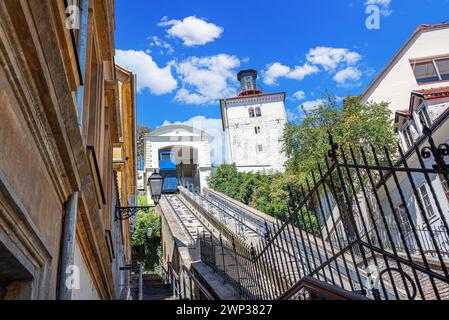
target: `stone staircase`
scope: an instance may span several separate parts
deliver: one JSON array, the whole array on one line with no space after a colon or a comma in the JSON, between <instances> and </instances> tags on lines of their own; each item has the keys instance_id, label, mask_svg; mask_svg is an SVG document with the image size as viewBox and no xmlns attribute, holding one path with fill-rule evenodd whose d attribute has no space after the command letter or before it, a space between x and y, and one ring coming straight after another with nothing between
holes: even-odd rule
<instances>
[{"instance_id":1,"label":"stone staircase","mask_svg":"<svg viewBox=\"0 0 449 320\"><path fill-rule=\"evenodd\" d=\"M172 289L171 291L170 285L164 283L162 279L159 275L147 275L149 276L144 276L143 281L143 300L176 300L176 298L173 294Z\"/></svg>"}]
</instances>

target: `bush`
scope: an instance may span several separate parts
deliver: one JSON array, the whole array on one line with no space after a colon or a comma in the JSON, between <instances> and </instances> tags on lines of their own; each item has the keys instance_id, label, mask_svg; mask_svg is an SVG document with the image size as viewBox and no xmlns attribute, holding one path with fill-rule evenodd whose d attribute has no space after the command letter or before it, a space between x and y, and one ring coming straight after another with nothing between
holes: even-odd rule
<instances>
[{"instance_id":1,"label":"bush","mask_svg":"<svg viewBox=\"0 0 449 320\"><path fill-rule=\"evenodd\" d=\"M136 217L135 229L132 238L132 257L134 263L143 263L145 267L145 272L158 272L159 261L161 252L161 219L159 214L152 208L149 213L139 212ZM146 198L142 195L139 199L139 206L143 206L147 205ZM153 232L151 238L146 237L148 228L152 228Z\"/></svg>"}]
</instances>

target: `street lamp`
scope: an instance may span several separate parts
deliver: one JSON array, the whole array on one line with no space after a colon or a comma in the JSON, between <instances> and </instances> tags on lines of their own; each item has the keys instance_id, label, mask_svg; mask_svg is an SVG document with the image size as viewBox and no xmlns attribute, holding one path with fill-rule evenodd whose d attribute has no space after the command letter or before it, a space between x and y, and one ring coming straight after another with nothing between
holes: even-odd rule
<instances>
[{"instance_id":1,"label":"street lamp","mask_svg":"<svg viewBox=\"0 0 449 320\"><path fill-rule=\"evenodd\" d=\"M147 233L146 234L149 239L152 237L153 233L153 229L151 227L147 229Z\"/></svg>"},{"instance_id":2,"label":"street lamp","mask_svg":"<svg viewBox=\"0 0 449 320\"><path fill-rule=\"evenodd\" d=\"M150 177L148 181L148 185L150 188L151 196L156 206L158 204L162 194L162 190L164 181L164 177L161 176L161 175L156 172L154 172Z\"/></svg>"}]
</instances>

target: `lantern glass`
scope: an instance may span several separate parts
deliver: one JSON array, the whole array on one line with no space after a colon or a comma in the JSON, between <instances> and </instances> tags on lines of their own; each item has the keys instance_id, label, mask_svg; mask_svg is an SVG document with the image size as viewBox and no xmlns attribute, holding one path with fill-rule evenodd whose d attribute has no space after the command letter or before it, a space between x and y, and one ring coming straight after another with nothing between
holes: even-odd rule
<instances>
[{"instance_id":1,"label":"lantern glass","mask_svg":"<svg viewBox=\"0 0 449 320\"><path fill-rule=\"evenodd\" d=\"M147 231L147 237L150 238L152 237L153 233L153 229L152 228L148 228Z\"/></svg>"},{"instance_id":2,"label":"lantern glass","mask_svg":"<svg viewBox=\"0 0 449 320\"><path fill-rule=\"evenodd\" d=\"M149 184L148 182L150 188L151 196L156 205L157 204L158 204L161 197L162 193L164 178L160 175L155 172L150 176L149 180Z\"/></svg>"}]
</instances>

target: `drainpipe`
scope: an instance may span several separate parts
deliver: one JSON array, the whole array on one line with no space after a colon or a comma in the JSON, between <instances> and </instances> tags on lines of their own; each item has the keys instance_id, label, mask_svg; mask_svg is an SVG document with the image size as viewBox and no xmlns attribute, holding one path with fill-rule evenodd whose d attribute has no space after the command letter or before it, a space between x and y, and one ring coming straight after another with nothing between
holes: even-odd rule
<instances>
[{"instance_id":1,"label":"drainpipe","mask_svg":"<svg viewBox=\"0 0 449 320\"><path fill-rule=\"evenodd\" d=\"M138 298L140 301L143 300L143 266L144 265L140 264L139 269L139 298Z\"/></svg>"},{"instance_id":2,"label":"drainpipe","mask_svg":"<svg viewBox=\"0 0 449 320\"><path fill-rule=\"evenodd\" d=\"M69 288L66 284L68 267L73 266L74 262L74 255L75 243L78 199L78 192L74 192L70 197L65 206L65 214L62 237L62 244L60 260L60 265L58 279L59 277L58 286L58 291L57 296L58 300L71 300L72 288ZM80 279L73 279L76 281Z\"/></svg>"}]
</instances>

